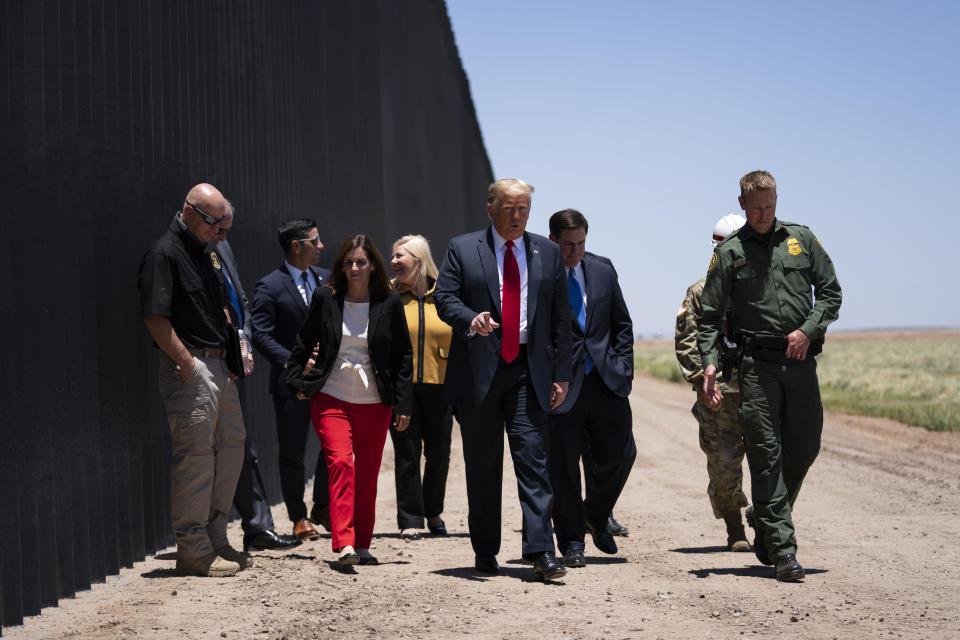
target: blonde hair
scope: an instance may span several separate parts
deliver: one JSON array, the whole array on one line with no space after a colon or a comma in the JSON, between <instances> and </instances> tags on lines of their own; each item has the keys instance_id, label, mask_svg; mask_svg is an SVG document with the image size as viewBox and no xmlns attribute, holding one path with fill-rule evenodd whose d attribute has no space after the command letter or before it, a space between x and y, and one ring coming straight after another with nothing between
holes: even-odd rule
<instances>
[{"instance_id":1,"label":"blonde hair","mask_svg":"<svg viewBox=\"0 0 960 640\"><path fill-rule=\"evenodd\" d=\"M438 269L433 259L431 254L428 240L421 235L405 235L394 242L392 251L396 251L398 247L402 248L414 258L416 262L414 270L414 281L418 283L427 283L429 278L436 281L438 274Z\"/></svg>"},{"instance_id":2,"label":"blonde hair","mask_svg":"<svg viewBox=\"0 0 960 640\"><path fill-rule=\"evenodd\" d=\"M509 178L499 180L490 184L488 188L488 193L487 204L493 205L498 195L519 195L526 196L529 200L534 191L534 187L522 180Z\"/></svg>"},{"instance_id":3,"label":"blonde hair","mask_svg":"<svg viewBox=\"0 0 960 640\"><path fill-rule=\"evenodd\" d=\"M741 197L745 197L749 193L756 190L769 190L776 191L776 182L773 176L769 172L762 170L757 170L746 174L740 180Z\"/></svg>"}]
</instances>

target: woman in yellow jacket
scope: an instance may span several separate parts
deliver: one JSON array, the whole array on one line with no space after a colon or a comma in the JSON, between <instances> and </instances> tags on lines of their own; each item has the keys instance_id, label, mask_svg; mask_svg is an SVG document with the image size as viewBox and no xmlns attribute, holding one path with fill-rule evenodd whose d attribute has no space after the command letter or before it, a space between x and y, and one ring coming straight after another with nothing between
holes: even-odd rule
<instances>
[{"instance_id":1,"label":"woman in yellow jacket","mask_svg":"<svg viewBox=\"0 0 960 640\"><path fill-rule=\"evenodd\" d=\"M432 295L438 273L426 239L419 235L406 235L393 244L391 264L395 277L392 284L401 295L413 351L413 409L409 427L403 431L391 431L395 454L395 475L399 529L404 540L420 538L425 521L432 535L447 535L442 516L451 445L452 411L446 399L443 385L451 337L451 327L439 319ZM420 474L421 451L426 459L422 480Z\"/></svg>"}]
</instances>

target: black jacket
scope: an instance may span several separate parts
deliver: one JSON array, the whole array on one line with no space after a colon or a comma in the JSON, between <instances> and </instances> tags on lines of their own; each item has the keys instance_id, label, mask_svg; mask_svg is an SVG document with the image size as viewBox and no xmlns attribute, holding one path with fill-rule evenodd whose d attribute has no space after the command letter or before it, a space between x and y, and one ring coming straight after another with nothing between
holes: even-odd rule
<instances>
[{"instance_id":1,"label":"black jacket","mask_svg":"<svg viewBox=\"0 0 960 640\"><path fill-rule=\"evenodd\" d=\"M256 283L253 302L250 315L253 326L252 340L255 347L270 362L270 376L269 389L271 394L282 396L291 395L289 389L279 381L292 347L295 343L297 333L307 316L308 307L284 263L279 268L265 276ZM330 274L328 270L312 266L310 268L318 284L318 288L326 282Z\"/></svg>"},{"instance_id":2,"label":"black jacket","mask_svg":"<svg viewBox=\"0 0 960 640\"><path fill-rule=\"evenodd\" d=\"M383 405L393 406L395 414L410 415L412 410L412 348L400 295L392 290L389 294L371 293L368 332L368 347L375 374L377 389ZM335 364L342 338L344 295L335 295L330 287L324 285L314 291L306 319L301 327L281 378L295 393L302 393L309 397L322 390ZM306 375L302 374L314 347L319 344L319 351L314 366Z\"/></svg>"}]
</instances>

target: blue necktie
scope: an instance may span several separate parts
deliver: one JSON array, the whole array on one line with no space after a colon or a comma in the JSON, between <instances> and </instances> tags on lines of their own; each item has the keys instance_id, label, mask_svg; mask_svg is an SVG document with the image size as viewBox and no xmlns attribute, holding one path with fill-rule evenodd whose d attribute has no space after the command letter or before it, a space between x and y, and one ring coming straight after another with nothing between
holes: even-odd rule
<instances>
[{"instance_id":1,"label":"blue necktie","mask_svg":"<svg viewBox=\"0 0 960 640\"><path fill-rule=\"evenodd\" d=\"M313 290L310 285L308 272L304 271L301 276L306 299L304 300L309 307L311 301Z\"/></svg>"},{"instance_id":2,"label":"blue necktie","mask_svg":"<svg viewBox=\"0 0 960 640\"><path fill-rule=\"evenodd\" d=\"M232 305L235 311L240 327L242 327L244 323L242 308L240 304L239 299L225 268L223 271L224 278L229 294Z\"/></svg>"},{"instance_id":3,"label":"blue necktie","mask_svg":"<svg viewBox=\"0 0 960 640\"><path fill-rule=\"evenodd\" d=\"M568 270L568 284L571 306L578 323L582 331L585 330L585 311L582 290L574 274L574 268ZM589 374L593 367L593 362L585 348L585 373Z\"/></svg>"}]
</instances>

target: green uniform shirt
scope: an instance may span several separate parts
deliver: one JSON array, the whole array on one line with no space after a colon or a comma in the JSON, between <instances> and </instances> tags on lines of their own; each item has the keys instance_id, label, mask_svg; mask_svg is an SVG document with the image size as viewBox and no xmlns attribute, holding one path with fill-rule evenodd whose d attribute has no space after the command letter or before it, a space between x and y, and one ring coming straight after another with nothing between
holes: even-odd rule
<instances>
[{"instance_id":1,"label":"green uniform shirt","mask_svg":"<svg viewBox=\"0 0 960 640\"><path fill-rule=\"evenodd\" d=\"M717 340L724 317L724 303L729 298L733 308L733 317L737 330L774 332L786 335L799 328L811 340L823 338L828 325L837 319L842 295L831 259L811 231L803 225L776 220L767 238L761 237L747 224L730 236L714 250L701 298L702 310L698 334L698 343L704 368L717 364Z\"/></svg>"}]
</instances>

